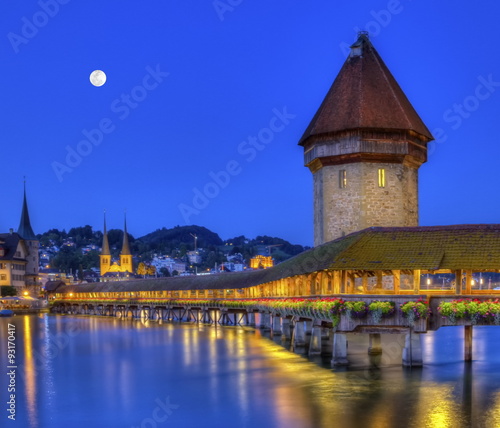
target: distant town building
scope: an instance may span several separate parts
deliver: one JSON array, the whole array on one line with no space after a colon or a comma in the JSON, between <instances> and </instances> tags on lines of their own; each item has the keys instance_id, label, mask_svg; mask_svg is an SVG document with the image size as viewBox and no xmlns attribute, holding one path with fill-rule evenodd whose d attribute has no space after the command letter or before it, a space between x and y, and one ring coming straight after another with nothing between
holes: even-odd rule
<instances>
[{"instance_id":1,"label":"distant town building","mask_svg":"<svg viewBox=\"0 0 500 428\"><path fill-rule=\"evenodd\" d=\"M199 251L190 251L188 252L187 253L188 259L190 264L200 264L202 260Z\"/></svg>"},{"instance_id":2,"label":"distant town building","mask_svg":"<svg viewBox=\"0 0 500 428\"><path fill-rule=\"evenodd\" d=\"M271 256L268 256L258 255L250 259L250 267L253 269L265 269L274 266L274 261Z\"/></svg>"},{"instance_id":3,"label":"distant town building","mask_svg":"<svg viewBox=\"0 0 500 428\"><path fill-rule=\"evenodd\" d=\"M175 270L180 274L186 272L186 263L180 260L171 257L165 256L155 256L151 262L151 265L155 266L157 274L162 268L166 268L169 272L171 276Z\"/></svg>"}]
</instances>

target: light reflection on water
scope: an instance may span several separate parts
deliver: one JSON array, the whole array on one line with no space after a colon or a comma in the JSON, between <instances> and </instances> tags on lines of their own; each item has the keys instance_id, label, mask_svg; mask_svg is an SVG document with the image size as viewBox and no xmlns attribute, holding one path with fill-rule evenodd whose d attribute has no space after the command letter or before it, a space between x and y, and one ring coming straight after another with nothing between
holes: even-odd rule
<instances>
[{"instance_id":1,"label":"light reflection on water","mask_svg":"<svg viewBox=\"0 0 500 428\"><path fill-rule=\"evenodd\" d=\"M463 328L446 328L423 336L424 368L410 370L401 368L402 335L382 335L383 355L367 356L368 338L362 335L348 335L350 368L331 370L328 358L316 357L311 360L286 350L280 338L272 340L251 329L126 321L108 318L30 315L0 320L1 362L2 372L7 366L5 346L8 322L16 324L18 368L17 387L17 420L9 426L33 428L84 427L195 427L269 427L316 428L340 426L351 427L426 427L431 428L500 427L500 344L497 339L500 329L496 327L474 327L474 363L463 363ZM164 402L167 398L179 408L171 408L165 421L154 421L159 400ZM6 387L1 387L0 398L2 403L8 402Z\"/></svg>"}]
</instances>

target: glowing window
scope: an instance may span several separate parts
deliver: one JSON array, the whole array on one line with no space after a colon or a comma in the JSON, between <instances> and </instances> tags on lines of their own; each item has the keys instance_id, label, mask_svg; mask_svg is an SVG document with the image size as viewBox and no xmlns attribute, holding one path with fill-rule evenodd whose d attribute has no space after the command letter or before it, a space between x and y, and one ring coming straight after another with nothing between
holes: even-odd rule
<instances>
[{"instance_id":1,"label":"glowing window","mask_svg":"<svg viewBox=\"0 0 500 428\"><path fill-rule=\"evenodd\" d=\"M381 168L382 169L378 169L378 187L383 188L386 186L385 169Z\"/></svg>"},{"instance_id":2,"label":"glowing window","mask_svg":"<svg viewBox=\"0 0 500 428\"><path fill-rule=\"evenodd\" d=\"M340 170L339 173L339 187L342 188L346 188L347 184L347 179L346 170Z\"/></svg>"}]
</instances>

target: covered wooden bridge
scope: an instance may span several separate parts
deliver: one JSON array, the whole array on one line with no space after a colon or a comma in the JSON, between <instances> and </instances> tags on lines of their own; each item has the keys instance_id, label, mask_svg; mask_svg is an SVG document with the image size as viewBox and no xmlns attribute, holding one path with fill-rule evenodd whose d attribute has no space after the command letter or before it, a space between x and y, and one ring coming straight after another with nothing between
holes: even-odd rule
<instances>
[{"instance_id":1,"label":"covered wooden bridge","mask_svg":"<svg viewBox=\"0 0 500 428\"><path fill-rule=\"evenodd\" d=\"M495 291L500 265L500 225L463 225L459 226L404 228L369 228L314 248L267 270L235 273L88 284L60 287L52 298L54 312L121 316L130 314L135 318L144 317L161 321L180 320L255 325L255 314L259 326L279 334L289 335L297 346L305 345L305 335L310 334L309 351L314 353L322 350L321 342L326 328L333 364L347 364L347 332L366 333L370 335L370 353L380 352L380 334L389 333L406 334L403 356L404 365L421 365L420 333L454 324L440 318L437 308L441 302L453 300L457 296L487 299L500 294L500 289ZM372 319L354 320L342 315L338 324L333 324L330 317L313 313L291 315L258 307L218 308L217 299L275 299L295 297L336 297L357 301L390 300L397 305L409 300L429 299L433 315L410 326L401 313L381 322ZM466 360L472 360L472 321L462 322L466 329L464 350ZM195 301L179 303L181 299L197 299L211 302L202 304Z\"/></svg>"}]
</instances>

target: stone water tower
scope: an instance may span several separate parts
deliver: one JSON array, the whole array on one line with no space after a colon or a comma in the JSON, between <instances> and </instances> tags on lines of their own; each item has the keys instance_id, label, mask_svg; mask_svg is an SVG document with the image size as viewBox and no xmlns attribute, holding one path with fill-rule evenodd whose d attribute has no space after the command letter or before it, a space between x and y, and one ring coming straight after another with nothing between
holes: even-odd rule
<instances>
[{"instance_id":1,"label":"stone water tower","mask_svg":"<svg viewBox=\"0 0 500 428\"><path fill-rule=\"evenodd\" d=\"M317 112L299 142L303 146L305 163L313 175L314 197L314 246L318 245L368 227L377 226L391 227L402 226L418 226L418 169L427 159L427 144L433 137L410 103L394 78L369 40L367 33L361 32L357 41L351 46L351 52Z\"/></svg>"}]
</instances>

